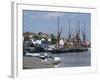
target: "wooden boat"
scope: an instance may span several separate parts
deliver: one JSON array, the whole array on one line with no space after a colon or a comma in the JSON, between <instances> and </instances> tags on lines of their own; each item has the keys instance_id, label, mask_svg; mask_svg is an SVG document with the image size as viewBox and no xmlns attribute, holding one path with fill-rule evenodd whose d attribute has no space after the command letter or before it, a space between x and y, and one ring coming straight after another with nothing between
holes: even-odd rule
<instances>
[{"instance_id":1,"label":"wooden boat","mask_svg":"<svg viewBox=\"0 0 100 80\"><path fill-rule=\"evenodd\" d=\"M81 52L88 51L88 48L78 48L76 49L69 49L63 50L65 49L60 50L62 49L49 50L43 51L46 52L50 52L54 54L60 53L64 53L75 52Z\"/></svg>"}]
</instances>

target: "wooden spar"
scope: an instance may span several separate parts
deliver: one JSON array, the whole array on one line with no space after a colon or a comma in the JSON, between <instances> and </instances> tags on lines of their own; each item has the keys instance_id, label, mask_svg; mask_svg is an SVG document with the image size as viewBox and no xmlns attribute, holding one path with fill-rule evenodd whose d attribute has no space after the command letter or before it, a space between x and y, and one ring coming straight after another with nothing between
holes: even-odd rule
<instances>
[{"instance_id":1,"label":"wooden spar","mask_svg":"<svg viewBox=\"0 0 100 80\"><path fill-rule=\"evenodd\" d=\"M57 49L59 46L59 15L58 17L58 26L57 37Z\"/></svg>"},{"instance_id":2,"label":"wooden spar","mask_svg":"<svg viewBox=\"0 0 100 80\"><path fill-rule=\"evenodd\" d=\"M80 39L80 22L76 17L76 22L77 20L76 25L78 28L76 28L76 38L78 42Z\"/></svg>"},{"instance_id":3,"label":"wooden spar","mask_svg":"<svg viewBox=\"0 0 100 80\"><path fill-rule=\"evenodd\" d=\"M68 35L69 33L68 38L69 40L71 37L70 26L70 16L68 21L69 23L69 30Z\"/></svg>"},{"instance_id":4,"label":"wooden spar","mask_svg":"<svg viewBox=\"0 0 100 80\"><path fill-rule=\"evenodd\" d=\"M59 34L59 15L58 17L58 36Z\"/></svg>"},{"instance_id":5,"label":"wooden spar","mask_svg":"<svg viewBox=\"0 0 100 80\"><path fill-rule=\"evenodd\" d=\"M62 25L60 32L59 31L59 36L60 38L62 31L63 27Z\"/></svg>"},{"instance_id":6,"label":"wooden spar","mask_svg":"<svg viewBox=\"0 0 100 80\"><path fill-rule=\"evenodd\" d=\"M61 27L60 31L59 28L59 15L58 17L58 26L57 37L57 48L59 48L59 43L62 31L63 27Z\"/></svg>"},{"instance_id":7,"label":"wooden spar","mask_svg":"<svg viewBox=\"0 0 100 80\"><path fill-rule=\"evenodd\" d=\"M84 19L84 28L82 32L83 38L83 42L87 41L86 40L86 36L85 31L86 33L85 29L86 23Z\"/></svg>"}]
</instances>

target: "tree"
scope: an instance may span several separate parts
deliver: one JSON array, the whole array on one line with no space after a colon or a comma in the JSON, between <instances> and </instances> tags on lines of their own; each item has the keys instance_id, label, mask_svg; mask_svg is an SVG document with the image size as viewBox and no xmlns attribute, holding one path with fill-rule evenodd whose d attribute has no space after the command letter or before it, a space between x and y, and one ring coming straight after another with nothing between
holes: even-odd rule
<instances>
[{"instance_id":1,"label":"tree","mask_svg":"<svg viewBox=\"0 0 100 80\"><path fill-rule=\"evenodd\" d=\"M41 40L42 38L41 34L42 36L42 32L39 32L38 35L38 39Z\"/></svg>"},{"instance_id":2,"label":"tree","mask_svg":"<svg viewBox=\"0 0 100 80\"><path fill-rule=\"evenodd\" d=\"M57 40L54 35L54 34L51 33L51 44L56 44Z\"/></svg>"},{"instance_id":3,"label":"tree","mask_svg":"<svg viewBox=\"0 0 100 80\"><path fill-rule=\"evenodd\" d=\"M36 40L40 39L39 38L38 35L35 35L34 38Z\"/></svg>"}]
</instances>

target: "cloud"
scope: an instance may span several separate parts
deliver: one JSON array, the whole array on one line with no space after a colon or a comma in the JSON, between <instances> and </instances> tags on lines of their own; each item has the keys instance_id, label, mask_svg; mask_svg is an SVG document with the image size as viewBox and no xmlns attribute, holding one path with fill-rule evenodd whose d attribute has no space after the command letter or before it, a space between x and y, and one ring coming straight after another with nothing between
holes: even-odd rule
<instances>
[{"instance_id":1,"label":"cloud","mask_svg":"<svg viewBox=\"0 0 100 80\"><path fill-rule=\"evenodd\" d=\"M34 18L43 19L50 19L55 18L59 16L64 16L66 14L62 13L54 12L50 12L46 14L39 14L39 13L36 15L31 15L30 18Z\"/></svg>"},{"instance_id":2,"label":"cloud","mask_svg":"<svg viewBox=\"0 0 100 80\"><path fill-rule=\"evenodd\" d=\"M51 12L53 13L49 13L43 17L47 18L45 19L55 18L59 16L64 16L64 13L63 13Z\"/></svg>"},{"instance_id":3,"label":"cloud","mask_svg":"<svg viewBox=\"0 0 100 80\"><path fill-rule=\"evenodd\" d=\"M29 16L31 18L40 18L42 14L38 13L34 13Z\"/></svg>"}]
</instances>

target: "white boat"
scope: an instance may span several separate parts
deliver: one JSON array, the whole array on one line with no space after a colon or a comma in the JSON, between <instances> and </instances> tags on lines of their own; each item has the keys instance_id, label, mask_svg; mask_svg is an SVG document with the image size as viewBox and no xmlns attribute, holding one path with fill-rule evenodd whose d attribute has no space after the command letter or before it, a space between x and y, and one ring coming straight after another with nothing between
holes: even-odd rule
<instances>
[{"instance_id":1,"label":"white boat","mask_svg":"<svg viewBox=\"0 0 100 80\"><path fill-rule=\"evenodd\" d=\"M52 65L50 64L55 65L59 65L57 64L61 63L61 58L59 57L56 57L52 58L48 58L43 61L46 65Z\"/></svg>"},{"instance_id":2,"label":"white boat","mask_svg":"<svg viewBox=\"0 0 100 80\"><path fill-rule=\"evenodd\" d=\"M38 53L26 53L26 56L31 56L36 57L41 55Z\"/></svg>"}]
</instances>

